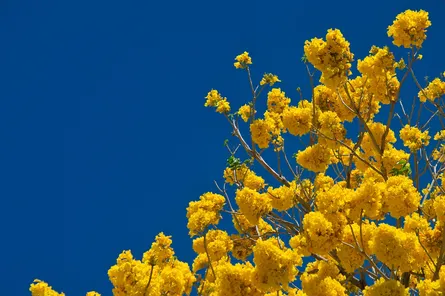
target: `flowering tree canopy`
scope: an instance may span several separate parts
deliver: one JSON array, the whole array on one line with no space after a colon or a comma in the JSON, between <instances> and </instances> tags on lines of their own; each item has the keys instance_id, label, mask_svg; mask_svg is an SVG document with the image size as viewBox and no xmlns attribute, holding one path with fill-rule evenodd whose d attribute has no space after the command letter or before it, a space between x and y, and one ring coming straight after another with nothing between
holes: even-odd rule
<instances>
[{"instance_id":1,"label":"flowering tree canopy","mask_svg":"<svg viewBox=\"0 0 445 296\"><path fill-rule=\"evenodd\" d=\"M197 256L191 266L175 257L171 237L160 233L139 261L130 251L123 251L108 272L115 296L203 295L210 296L281 295L317 296L330 295L443 295L445 288L445 136L444 74L423 85L416 77L413 67L423 58L420 53L430 22L427 12L408 10L399 14L387 32L394 45L406 49L406 58L397 59L388 47L372 46L368 56L358 60L353 70L354 55L347 40L338 29L329 29L324 38L314 38L305 42L303 61L310 80L310 97L306 99L299 88L299 99L290 99L276 84L281 82L277 75L266 73L258 83L253 81L251 73L253 62L247 51L235 57L234 67L246 73L252 97L233 113L229 100L214 88L207 93L205 104L224 116L231 128L236 145L227 139L224 143L228 151L227 167L222 174L225 182L215 182L215 191L204 193L187 207L188 230ZM55 291L43 281L37 280L29 287L33 296L49 296L64 295ZM400 96L402 87L410 81L419 90L413 101L406 101ZM285 145L294 141L304 144L303 149L295 152L292 157L286 153ZM220 230L222 215L227 215L233 223L233 230ZM397 132L392 128L394 121L402 127ZM264 176L253 170L263 167ZM96 292L88 292L87 296L101 295Z\"/></svg>"}]
</instances>

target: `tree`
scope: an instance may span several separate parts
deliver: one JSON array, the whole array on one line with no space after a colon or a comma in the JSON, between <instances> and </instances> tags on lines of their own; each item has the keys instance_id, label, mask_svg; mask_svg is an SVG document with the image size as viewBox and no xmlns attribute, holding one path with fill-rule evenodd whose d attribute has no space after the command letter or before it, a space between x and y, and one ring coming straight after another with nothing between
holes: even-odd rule
<instances>
[{"instance_id":1,"label":"tree","mask_svg":"<svg viewBox=\"0 0 445 296\"><path fill-rule=\"evenodd\" d=\"M206 192L196 201L190 202L187 212L189 235L194 238L193 249L198 254L191 267L175 258L170 237L160 233L141 260L136 260L129 251L123 251L108 272L114 295L184 295L194 290L200 295L315 295L442 295L445 291L445 147L444 106L445 82L438 77L422 86L416 77L413 66L423 58L420 53L429 25L428 12L408 10L398 15L387 31L394 45L407 49L407 62L402 59L397 60L388 47L372 47L368 56L357 61L357 75L352 73L353 56L348 42L339 30L328 29L325 39L315 38L305 43L303 61L310 80L311 98L305 99L299 88L300 98L294 106L281 88L271 88L280 81L276 75L267 72L256 86L251 75L252 59L247 52L238 55L233 66L247 73L252 99L232 114L229 101L216 90L211 90L206 97L205 106L213 107L226 118L239 145L233 148L229 139L224 142L229 152L223 185L216 182L216 192ZM30 288L32 295L64 295L54 291L45 282L37 281ZM401 88L411 80L418 89L417 97L411 102L401 98ZM286 152L284 144L302 140L304 149L295 153L296 167ZM222 214L232 217L234 235L217 228ZM260 116L262 93L268 88L266 111ZM254 165L262 167L269 174L267 185L265 177L254 171ZM397 133L393 130L398 121L401 127ZM100 295L89 291L88 296ZM320 73L319 84L314 83ZM403 145L396 143L398 137ZM435 130L433 141L430 135Z\"/></svg>"}]
</instances>

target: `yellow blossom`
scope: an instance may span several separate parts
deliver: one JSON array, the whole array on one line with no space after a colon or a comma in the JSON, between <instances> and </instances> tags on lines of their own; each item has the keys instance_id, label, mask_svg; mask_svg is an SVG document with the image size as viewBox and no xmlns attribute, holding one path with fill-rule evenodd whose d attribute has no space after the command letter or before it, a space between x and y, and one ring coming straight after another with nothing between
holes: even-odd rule
<instances>
[{"instance_id":1,"label":"yellow blossom","mask_svg":"<svg viewBox=\"0 0 445 296\"><path fill-rule=\"evenodd\" d=\"M401 13L396 16L396 20L388 28L388 36L394 38L393 43L397 46L404 46L406 49L412 46L421 47L423 42L426 38L426 30L431 24L431 23L428 17L428 12L421 10L419 11L407 10Z\"/></svg>"},{"instance_id":2,"label":"yellow blossom","mask_svg":"<svg viewBox=\"0 0 445 296\"><path fill-rule=\"evenodd\" d=\"M216 110L216 112L221 113L228 113L230 110L230 105L226 98L223 99L217 103Z\"/></svg>"},{"instance_id":3,"label":"yellow blossom","mask_svg":"<svg viewBox=\"0 0 445 296\"><path fill-rule=\"evenodd\" d=\"M247 122L252 115L252 109L251 105L246 104L242 106L241 106L238 112L239 116L240 115L244 122ZM256 114L256 111L255 112Z\"/></svg>"},{"instance_id":4,"label":"yellow blossom","mask_svg":"<svg viewBox=\"0 0 445 296\"><path fill-rule=\"evenodd\" d=\"M221 94L216 90L212 89L207 95L205 98L207 99L204 105L204 106L209 107L216 107L216 111L219 113L228 113L230 110L230 105L226 98L221 96Z\"/></svg>"},{"instance_id":5,"label":"yellow blossom","mask_svg":"<svg viewBox=\"0 0 445 296\"><path fill-rule=\"evenodd\" d=\"M336 30L329 29L326 35L326 41L318 38L314 38L310 41L306 41L304 47L304 51L308 61L317 69L321 71L322 75L319 81L328 87L334 89L346 81L347 77L350 73L351 63L353 59L353 55L350 51L350 44L343 36L339 29L334 29Z\"/></svg>"},{"instance_id":6,"label":"yellow blossom","mask_svg":"<svg viewBox=\"0 0 445 296\"><path fill-rule=\"evenodd\" d=\"M418 92L418 96L420 101L422 102L426 102L426 100L433 101L445 95L445 82L438 78L435 78L433 81L429 82L428 86Z\"/></svg>"},{"instance_id":7,"label":"yellow blossom","mask_svg":"<svg viewBox=\"0 0 445 296\"><path fill-rule=\"evenodd\" d=\"M260 176L256 175L256 173L248 168L244 163L243 165L236 169L226 168L224 171L223 177L224 177L226 183L232 185L236 183L241 183L246 187L250 188L254 190L259 190L265 188L265 180Z\"/></svg>"},{"instance_id":8,"label":"yellow blossom","mask_svg":"<svg viewBox=\"0 0 445 296\"><path fill-rule=\"evenodd\" d=\"M281 82L281 80L279 80L277 75L274 75L270 73L265 73L261 81L260 80L260 85L270 84L268 85L272 86L277 82Z\"/></svg>"},{"instance_id":9,"label":"yellow blossom","mask_svg":"<svg viewBox=\"0 0 445 296\"><path fill-rule=\"evenodd\" d=\"M301 276L302 288L306 295L311 296L330 296L345 295L346 289L342 286L341 282L345 281L345 277L341 275L339 270L333 262L329 261L328 262L322 261L317 261L308 263L304 272Z\"/></svg>"},{"instance_id":10,"label":"yellow blossom","mask_svg":"<svg viewBox=\"0 0 445 296\"><path fill-rule=\"evenodd\" d=\"M187 226L189 230L189 234L192 236L196 235L200 233L211 224L215 225L219 223L220 217L220 211L223 207L225 203L225 198L221 195L208 192L200 196L200 201L193 201L189 203L189 207L187 209L187 214L188 222Z\"/></svg>"},{"instance_id":11,"label":"yellow blossom","mask_svg":"<svg viewBox=\"0 0 445 296\"><path fill-rule=\"evenodd\" d=\"M421 246L415 233L410 232L406 232L403 230L387 224L380 224L375 231L374 235L370 241L370 249L377 257L377 258L388 266L393 266L402 272L406 272L412 270L418 270L423 267L427 259L427 255Z\"/></svg>"},{"instance_id":12,"label":"yellow blossom","mask_svg":"<svg viewBox=\"0 0 445 296\"><path fill-rule=\"evenodd\" d=\"M334 148L341 145L336 141L343 141L346 134L346 131L342 124L340 119L336 113L331 111L325 111L327 112L322 112L319 116L318 120L320 125L320 130L321 134L319 138L319 142L331 148Z\"/></svg>"},{"instance_id":13,"label":"yellow blossom","mask_svg":"<svg viewBox=\"0 0 445 296\"><path fill-rule=\"evenodd\" d=\"M413 127L408 125L405 125L400 131L400 137L402 140L404 144L404 146L408 147L412 152L414 152L425 146L429 145L430 136L428 135L428 131L421 132L417 127Z\"/></svg>"},{"instance_id":14,"label":"yellow blossom","mask_svg":"<svg viewBox=\"0 0 445 296\"><path fill-rule=\"evenodd\" d=\"M303 223L304 230L303 234L305 238L305 243L307 250L311 253L326 254L333 249L337 247L340 242L342 235L342 231L338 231L334 226L322 213L318 212L310 212L304 216ZM290 244L291 246L295 245L295 246L299 245L302 240L303 239L299 238L294 241L291 238Z\"/></svg>"},{"instance_id":15,"label":"yellow blossom","mask_svg":"<svg viewBox=\"0 0 445 296\"><path fill-rule=\"evenodd\" d=\"M395 62L393 53L389 51L388 47L381 48L373 46L370 51L370 55L362 60L358 60L357 68L366 80L367 85L369 85L368 92L373 94L375 99L380 102L387 104L394 100L400 83L398 81L395 75L396 62Z\"/></svg>"},{"instance_id":16,"label":"yellow blossom","mask_svg":"<svg viewBox=\"0 0 445 296\"><path fill-rule=\"evenodd\" d=\"M227 232L220 230L209 230L205 235L205 243L204 241L204 237L200 237L193 240L193 250L199 254L206 253L207 248L207 253L210 257L211 261L219 260L225 256L227 256L227 253L231 251L233 247L233 244L231 239Z\"/></svg>"},{"instance_id":17,"label":"yellow blossom","mask_svg":"<svg viewBox=\"0 0 445 296\"><path fill-rule=\"evenodd\" d=\"M257 144L259 148L263 149L268 147L272 137L271 133L270 135L271 127L269 123L269 122L263 119L256 119L250 126L250 130L252 137L253 141Z\"/></svg>"},{"instance_id":18,"label":"yellow blossom","mask_svg":"<svg viewBox=\"0 0 445 296\"><path fill-rule=\"evenodd\" d=\"M413 185L413 180L403 175L389 177L386 183L386 187L383 193L383 203L384 201L383 210L388 212L395 218L397 218L408 215L417 210L420 203L421 196L417 190Z\"/></svg>"},{"instance_id":19,"label":"yellow blossom","mask_svg":"<svg viewBox=\"0 0 445 296\"><path fill-rule=\"evenodd\" d=\"M294 281L298 271L295 267L302 264L302 260L301 256L291 249L287 249L280 244L275 237L267 240L259 240L253 249L255 268L253 275L253 284L263 292L275 292L280 290L281 286L288 287L288 283Z\"/></svg>"},{"instance_id":20,"label":"yellow blossom","mask_svg":"<svg viewBox=\"0 0 445 296\"><path fill-rule=\"evenodd\" d=\"M294 206L296 194L297 187L295 182L292 182L289 187L284 185L277 188L268 187L267 193L271 196L271 204L273 208L282 211L288 210L290 208Z\"/></svg>"},{"instance_id":21,"label":"yellow blossom","mask_svg":"<svg viewBox=\"0 0 445 296\"><path fill-rule=\"evenodd\" d=\"M49 286L46 282L36 279L30 286L29 292L30 291L32 295L33 296L63 296L66 294L62 293L59 293L53 290L51 286Z\"/></svg>"},{"instance_id":22,"label":"yellow blossom","mask_svg":"<svg viewBox=\"0 0 445 296\"><path fill-rule=\"evenodd\" d=\"M399 296L409 296L408 288L406 288L398 281L392 279L390 280L386 280L383 278L379 278L381 279L376 280L372 286L368 286L364 289L363 294L365 296L380 296L384 295Z\"/></svg>"},{"instance_id":23,"label":"yellow blossom","mask_svg":"<svg viewBox=\"0 0 445 296\"><path fill-rule=\"evenodd\" d=\"M271 200L270 196L266 193L261 194L256 191L246 187L236 190L236 197L235 199L241 211L245 216L250 223L255 225L259 223L259 220L261 216L271 211L272 209Z\"/></svg>"},{"instance_id":24,"label":"yellow blossom","mask_svg":"<svg viewBox=\"0 0 445 296\"><path fill-rule=\"evenodd\" d=\"M283 124L286 129L293 135L303 135L309 132L311 128L312 116L312 110L309 108L301 108L292 106L284 110L283 115Z\"/></svg>"},{"instance_id":25,"label":"yellow blossom","mask_svg":"<svg viewBox=\"0 0 445 296\"><path fill-rule=\"evenodd\" d=\"M316 172L324 172L327 168L330 163L331 151L326 147L318 143L312 146L308 146L305 150L297 152L297 163L303 167L311 171Z\"/></svg>"},{"instance_id":26,"label":"yellow blossom","mask_svg":"<svg viewBox=\"0 0 445 296\"><path fill-rule=\"evenodd\" d=\"M245 69L248 65L252 64L252 62L251 57L250 57L248 52L245 51L245 52L235 57L236 62L234 64L235 68L240 69Z\"/></svg>"},{"instance_id":27,"label":"yellow blossom","mask_svg":"<svg viewBox=\"0 0 445 296\"><path fill-rule=\"evenodd\" d=\"M279 88L273 88L272 90L268 92L267 99L267 104L269 112L282 113L285 108L287 108L291 100L285 96L285 92L281 91L281 89Z\"/></svg>"},{"instance_id":28,"label":"yellow blossom","mask_svg":"<svg viewBox=\"0 0 445 296\"><path fill-rule=\"evenodd\" d=\"M256 287L254 285L252 281L254 272L254 268L248 261L244 264L237 264L233 265L229 263L225 262L225 263L220 264L215 268L216 278L215 286L214 287L215 295L222 296L243 296L247 295L256 296L263 296L264 294Z\"/></svg>"},{"instance_id":29,"label":"yellow blossom","mask_svg":"<svg viewBox=\"0 0 445 296\"><path fill-rule=\"evenodd\" d=\"M155 240L152 244L150 250L149 250L143 254L143 258L142 262L152 265L157 265L164 266L171 259L174 254L174 252L171 246L172 243L171 236L166 236L161 232L156 236Z\"/></svg>"}]
</instances>

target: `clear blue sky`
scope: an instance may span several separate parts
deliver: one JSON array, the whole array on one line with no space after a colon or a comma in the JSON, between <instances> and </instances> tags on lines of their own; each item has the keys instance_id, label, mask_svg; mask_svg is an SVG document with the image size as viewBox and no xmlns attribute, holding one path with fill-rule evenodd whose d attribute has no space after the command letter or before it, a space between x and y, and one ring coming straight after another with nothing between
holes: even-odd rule
<instances>
[{"instance_id":1,"label":"clear blue sky","mask_svg":"<svg viewBox=\"0 0 445 296\"><path fill-rule=\"evenodd\" d=\"M380 46L391 43L385 31L398 13L410 8L428 10L433 24L423 48L424 59L417 67L418 76L436 76L445 70L444 58L445 0L417 1L197 1L48 1L2 0L0 4L0 186L2 203L0 217L1 240L0 295L28 295L27 289L34 278L45 280L57 290L75 296L94 290L106 295L112 295L107 271L122 250L130 248L138 258L149 247L155 235L161 231L173 236L175 250L179 258L191 263L194 255L186 226L185 210L189 201L198 199L200 194L214 189L213 180L220 179L227 155L222 143L231 134L227 122L212 110L203 107L204 97L211 88L217 88L237 108L246 101L249 90L245 74L232 68L233 58L244 50L248 50L253 58L254 78L259 79L264 72L274 72L284 82L279 86L296 102L296 87L301 86L307 94L309 87L304 68L300 61L305 39L324 36L328 28L339 28L350 42L356 59L364 57L373 44Z\"/></svg>"}]
</instances>

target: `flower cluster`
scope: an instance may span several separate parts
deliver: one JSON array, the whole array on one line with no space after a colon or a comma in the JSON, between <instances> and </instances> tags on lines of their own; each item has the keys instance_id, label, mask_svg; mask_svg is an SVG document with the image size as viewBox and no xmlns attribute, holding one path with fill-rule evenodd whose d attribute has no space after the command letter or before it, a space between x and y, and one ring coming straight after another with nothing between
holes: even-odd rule
<instances>
[{"instance_id":1,"label":"flower cluster","mask_svg":"<svg viewBox=\"0 0 445 296\"><path fill-rule=\"evenodd\" d=\"M427 146L431 137L428 135L428 131L423 132L416 127L408 126L410 125L405 125L400 131L400 137L402 140L404 144L404 146L408 147L413 153L423 147Z\"/></svg>"},{"instance_id":2,"label":"flower cluster","mask_svg":"<svg viewBox=\"0 0 445 296\"><path fill-rule=\"evenodd\" d=\"M272 210L272 206L271 199L270 195L266 193L260 193L254 190L247 187L245 187L236 191L236 202L239 207L241 212L251 224L256 225L259 223L259 219L264 215Z\"/></svg>"},{"instance_id":3,"label":"flower cluster","mask_svg":"<svg viewBox=\"0 0 445 296\"><path fill-rule=\"evenodd\" d=\"M280 82L282 81L278 79L278 76L270 73L265 73L261 81L260 80L260 85L270 84L269 85L269 86L273 86L276 82Z\"/></svg>"},{"instance_id":4,"label":"flower cluster","mask_svg":"<svg viewBox=\"0 0 445 296\"><path fill-rule=\"evenodd\" d=\"M434 80L430 82L426 88L419 91L418 96L420 101L422 102L426 102L427 100L432 101L433 101L445 95L445 82L443 81L439 78L435 78Z\"/></svg>"},{"instance_id":5,"label":"flower cluster","mask_svg":"<svg viewBox=\"0 0 445 296\"><path fill-rule=\"evenodd\" d=\"M388 27L388 36L394 38L393 43L397 46L404 46L406 49L412 46L421 47L423 42L426 38L426 28L431 27L431 22L428 17L428 12L421 10L420 11L406 10L406 11L397 15L395 20L392 25Z\"/></svg>"},{"instance_id":6,"label":"flower cluster","mask_svg":"<svg viewBox=\"0 0 445 296\"><path fill-rule=\"evenodd\" d=\"M208 106L212 107L216 107L216 111L219 113L228 113L230 110L230 105L226 98L221 96L221 94L216 90L212 89L207 95L205 98L207 99L204 105L204 106L208 107Z\"/></svg>"},{"instance_id":7,"label":"flower cluster","mask_svg":"<svg viewBox=\"0 0 445 296\"><path fill-rule=\"evenodd\" d=\"M193 236L203 232L211 224L215 225L219 223L220 217L220 212L225 203L225 198L221 195L208 192L200 196L200 201L193 201L189 203L189 207L187 209L187 214L188 222L187 226L189 230L189 234Z\"/></svg>"},{"instance_id":8,"label":"flower cluster","mask_svg":"<svg viewBox=\"0 0 445 296\"><path fill-rule=\"evenodd\" d=\"M351 74L350 67L351 69L351 63L353 59L353 55L350 51L350 44L343 36L340 30L336 29L335 30L329 29L326 35L326 41L318 38L315 38L310 41L306 41L304 48L304 52L307 59L314 67L322 72L320 82L331 88L335 88L339 86L347 80L347 76Z\"/></svg>"},{"instance_id":9,"label":"flower cluster","mask_svg":"<svg viewBox=\"0 0 445 296\"><path fill-rule=\"evenodd\" d=\"M144 253L142 261L134 259L131 251L125 251L120 254L115 265L111 266L108 272L109 278L113 285L113 295L119 296L130 295L152 296L163 295L177 295L190 294L193 284L196 280L187 263L182 262L178 260L173 256L174 252L170 246L171 241L170 238L161 233L156 238L156 242L152 244L151 249Z\"/></svg>"},{"instance_id":10,"label":"flower cluster","mask_svg":"<svg viewBox=\"0 0 445 296\"><path fill-rule=\"evenodd\" d=\"M235 57L236 62L234 64L235 68L240 69L245 69L248 65L252 64L252 62L251 57L250 57L248 52L245 52Z\"/></svg>"}]
</instances>

